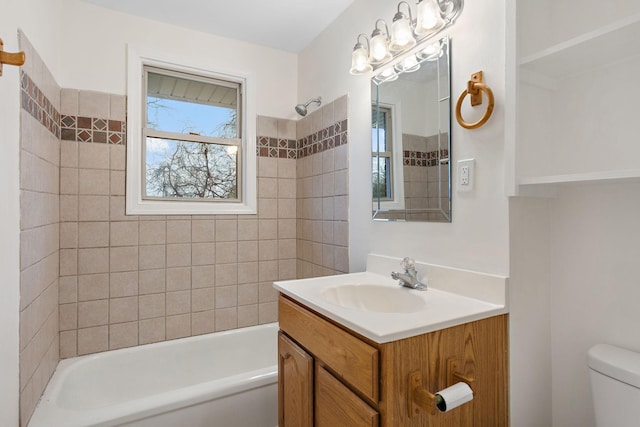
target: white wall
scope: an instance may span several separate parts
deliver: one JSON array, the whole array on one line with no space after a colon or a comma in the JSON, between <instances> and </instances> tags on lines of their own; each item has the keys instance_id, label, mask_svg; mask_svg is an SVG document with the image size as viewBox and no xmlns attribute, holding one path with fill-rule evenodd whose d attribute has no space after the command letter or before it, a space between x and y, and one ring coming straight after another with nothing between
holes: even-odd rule
<instances>
[{"instance_id":1,"label":"white wall","mask_svg":"<svg viewBox=\"0 0 640 427\"><path fill-rule=\"evenodd\" d=\"M297 69L297 56L291 53L198 32L105 9L77 0L58 0L64 10L64 20L61 24L64 47L59 53L64 66L56 76L61 87L121 94L126 94L126 47L128 43L153 51L157 50L181 58L190 65L206 66L216 71L236 71L256 76L256 90L257 114L288 119L298 119L293 109L296 103Z\"/></svg>"},{"instance_id":2,"label":"white wall","mask_svg":"<svg viewBox=\"0 0 640 427\"><path fill-rule=\"evenodd\" d=\"M477 130L465 130L455 123L452 127L453 160L476 158L476 191L468 194L453 193L453 220L452 224L428 223L393 223L375 222L371 221L370 178L370 123L370 85L368 77L349 75L350 55L358 33L370 33L377 17L391 22L397 3L385 0L357 0L299 56L299 99L320 95L329 100L348 92L350 101L349 179L350 183L350 266L352 271L364 270L366 253L373 252L394 256L411 256L420 260L497 274L506 274L508 270L508 204L503 190L504 100L505 38L505 6L503 1L487 2L465 2L465 9L455 25L448 33L452 36L452 83L453 103L466 86L471 74L479 70L484 70L486 83L493 89L496 99L496 108L488 124ZM466 120L474 120L469 114Z\"/></svg>"},{"instance_id":3,"label":"white wall","mask_svg":"<svg viewBox=\"0 0 640 427\"><path fill-rule=\"evenodd\" d=\"M438 127L439 123L438 112L439 103L437 99L437 80L422 83L406 80L396 80L396 81L384 84L379 87L379 99L381 103L397 105L400 102L402 112L401 123L401 133L427 137L438 133ZM375 95L372 91L372 97Z\"/></svg>"}]
</instances>

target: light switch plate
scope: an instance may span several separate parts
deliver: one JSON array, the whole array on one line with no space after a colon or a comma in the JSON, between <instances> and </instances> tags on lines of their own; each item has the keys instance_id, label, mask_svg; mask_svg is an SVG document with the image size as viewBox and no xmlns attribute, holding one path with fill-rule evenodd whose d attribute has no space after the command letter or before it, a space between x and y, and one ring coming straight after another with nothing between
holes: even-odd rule
<instances>
[{"instance_id":1,"label":"light switch plate","mask_svg":"<svg viewBox=\"0 0 640 427\"><path fill-rule=\"evenodd\" d=\"M475 175L475 159L466 159L462 160L457 160L457 179L456 190L459 192L468 192L473 191L474 187Z\"/></svg>"}]
</instances>

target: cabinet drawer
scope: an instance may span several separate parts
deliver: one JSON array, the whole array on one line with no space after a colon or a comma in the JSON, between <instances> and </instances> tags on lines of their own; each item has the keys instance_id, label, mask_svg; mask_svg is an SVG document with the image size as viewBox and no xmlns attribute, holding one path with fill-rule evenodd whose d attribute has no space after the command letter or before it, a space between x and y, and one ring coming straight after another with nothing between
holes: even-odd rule
<instances>
[{"instance_id":1,"label":"cabinet drawer","mask_svg":"<svg viewBox=\"0 0 640 427\"><path fill-rule=\"evenodd\" d=\"M315 420L315 427L333 427L337 426L346 427L377 427L379 424L379 416L377 412L352 392L321 366L316 364Z\"/></svg>"},{"instance_id":2,"label":"cabinet drawer","mask_svg":"<svg viewBox=\"0 0 640 427\"><path fill-rule=\"evenodd\" d=\"M325 364L340 377L350 384L373 402L378 402L379 392L379 354L377 349L365 343L359 339L293 302L280 296L279 303L279 327Z\"/></svg>"}]
</instances>

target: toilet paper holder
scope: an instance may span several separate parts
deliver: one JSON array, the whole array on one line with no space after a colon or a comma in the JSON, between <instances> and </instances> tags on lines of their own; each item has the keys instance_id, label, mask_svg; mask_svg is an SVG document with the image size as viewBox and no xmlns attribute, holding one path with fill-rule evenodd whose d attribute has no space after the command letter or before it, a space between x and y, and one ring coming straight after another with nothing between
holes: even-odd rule
<instances>
[{"instance_id":1,"label":"toilet paper holder","mask_svg":"<svg viewBox=\"0 0 640 427\"><path fill-rule=\"evenodd\" d=\"M422 386L422 371L415 371L409 374L408 381L408 389L407 393L409 418L420 414L420 409L426 410L429 414L434 415L440 402L439 397ZM458 361L454 360L449 360L447 364L447 383L449 387L459 382L465 382L475 394L475 380L469 376L461 374L458 369Z\"/></svg>"}]
</instances>

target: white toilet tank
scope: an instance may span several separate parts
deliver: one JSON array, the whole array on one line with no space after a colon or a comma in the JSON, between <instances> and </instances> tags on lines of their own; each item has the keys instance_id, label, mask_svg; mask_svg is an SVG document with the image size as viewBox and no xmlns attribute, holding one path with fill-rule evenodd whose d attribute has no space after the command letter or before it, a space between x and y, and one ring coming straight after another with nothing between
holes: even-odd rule
<instances>
[{"instance_id":1,"label":"white toilet tank","mask_svg":"<svg viewBox=\"0 0 640 427\"><path fill-rule=\"evenodd\" d=\"M588 351L588 364L590 371L590 380L597 427L640 427L640 353L634 352L607 344L597 344Z\"/></svg>"}]
</instances>

